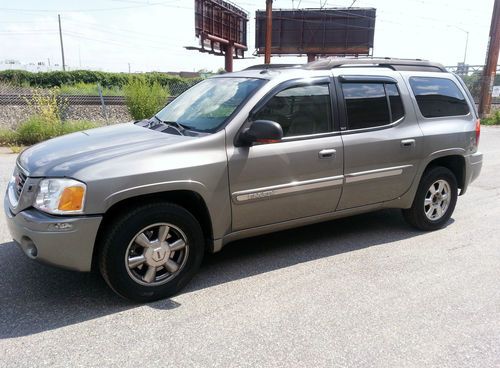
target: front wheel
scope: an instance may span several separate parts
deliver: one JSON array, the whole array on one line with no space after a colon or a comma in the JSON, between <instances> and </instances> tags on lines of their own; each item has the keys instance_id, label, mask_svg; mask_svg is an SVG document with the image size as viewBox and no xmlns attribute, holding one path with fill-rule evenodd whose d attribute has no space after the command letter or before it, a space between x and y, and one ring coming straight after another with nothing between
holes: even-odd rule
<instances>
[{"instance_id":1,"label":"front wheel","mask_svg":"<svg viewBox=\"0 0 500 368\"><path fill-rule=\"evenodd\" d=\"M403 215L406 221L411 225L421 230L428 231L436 230L444 227L450 218L454 210L457 201L458 193L457 181L454 174L448 169L444 167L437 166L427 170L423 175L411 208L403 210Z\"/></svg>"},{"instance_id":2,"label":"front wheel","mask_svg":"<svg viewBox=\"0 0 500 368\"><path fill-rule=\"evenodd\" d=\"M200 266L204 251L204 245L201 227L195 217L182 207L168 203L152 203L138 207L119 217L104 229L101 241L99 260L101 274L110 287L119 295L128 299L143 302L158 300L175 294L187 284Z\"/></svg>"}]
</instances>

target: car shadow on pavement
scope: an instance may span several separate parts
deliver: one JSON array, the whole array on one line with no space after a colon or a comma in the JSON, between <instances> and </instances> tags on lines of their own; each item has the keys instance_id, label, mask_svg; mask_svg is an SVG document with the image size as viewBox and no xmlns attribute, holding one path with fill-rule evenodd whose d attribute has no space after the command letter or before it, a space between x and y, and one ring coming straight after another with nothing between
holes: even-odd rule
<instances>
[{"instance_id":1,"label":"car shadow on pavement","mask_svg":"<svg viewBox=\"0 0 500 368\"><path fill-rule=\"evenodd\" d=\"M258 237L237 241L228 245L219 253L207 256L199 272L183 292L187 293L305 262L417 236L423 233L411 228L405 224L398 210L384 210L376 212L285 231ZM0 244L0 335L0 339L29 335L78 323L137 307L138 305L121 299L111 291L97 273L82 273L67 271L46 266L30 260L12 242ZM154 309L171 309L183 306L169 299L149 304Z\"/></svg>"}]
</instances>

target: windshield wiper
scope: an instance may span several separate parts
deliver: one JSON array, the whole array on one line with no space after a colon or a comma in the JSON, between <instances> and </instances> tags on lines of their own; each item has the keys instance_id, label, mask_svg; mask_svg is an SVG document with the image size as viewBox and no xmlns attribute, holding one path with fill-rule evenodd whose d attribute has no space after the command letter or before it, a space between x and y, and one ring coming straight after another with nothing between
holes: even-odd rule
<instances>
[{"instance_id":1,"label":"windshield wiper","mask_svg":"<svg viewBox=\"0 0 500 368\"><path fill-rule=\"evenodd\" d=\"M155 114L154 118L156 118L159 122L164 124L172 128L177 131L180 135L184 136L185 135L184 133L187 129L188 127L181 124L175 121L166 121L162 120L157 116Z\"/></svg>"}]
</instances>

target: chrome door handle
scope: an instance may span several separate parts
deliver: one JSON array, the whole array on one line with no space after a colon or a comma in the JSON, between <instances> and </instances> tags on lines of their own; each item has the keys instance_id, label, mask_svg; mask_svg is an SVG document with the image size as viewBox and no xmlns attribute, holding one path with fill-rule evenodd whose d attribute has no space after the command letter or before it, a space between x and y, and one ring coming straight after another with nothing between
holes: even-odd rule
<instances>
[{"instance_id":1,"label":"chrome door handle","mask_svg":"<svg viewBox=\"0 0 500 368\"><path fill-rule=\"evenodd\" d=\"M336 155L336 150L334 149L322 149L318 154L319 158L321 159L334 158Z\"/></svg>"},{"instance_id":2,"label":"chrome door handle","mask_svg":"<svg viewBox=\"0 0 500 368\"><path fill-rule=\"evenodd\" d=\"M403 139L405 140L401 140L401 147L405 148L406 147L414 147L416 142L415 139Z\"/></svg>"}]
</instances>

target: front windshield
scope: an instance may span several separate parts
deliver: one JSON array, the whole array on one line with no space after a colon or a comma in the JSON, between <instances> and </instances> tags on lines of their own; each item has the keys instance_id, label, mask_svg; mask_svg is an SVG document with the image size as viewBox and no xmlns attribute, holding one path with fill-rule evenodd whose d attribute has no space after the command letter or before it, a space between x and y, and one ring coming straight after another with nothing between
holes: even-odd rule
<instances>
[{"instance_id":1,"label":"front windshield","mask_svg":"<svg viewBox=\"0 0 500 368\"><path fill-rule=\"evenodd\" d=\"M247 97L251 95L254 91L265 82L259 79L241 78L214 78L202 81L185 92L169 104L156 115L161 121L170 122L175 122L188 129L205 132L213 132L219 128Z\"/></svg>"}]
</instances>

